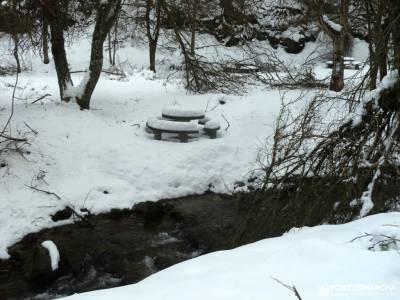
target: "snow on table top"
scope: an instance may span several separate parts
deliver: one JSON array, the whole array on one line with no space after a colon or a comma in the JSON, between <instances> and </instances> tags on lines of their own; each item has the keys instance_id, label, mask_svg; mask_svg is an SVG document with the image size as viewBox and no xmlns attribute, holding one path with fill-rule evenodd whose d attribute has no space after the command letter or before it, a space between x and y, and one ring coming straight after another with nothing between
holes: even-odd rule
<instances>
[{"instance_id":1,"label":"snow on table top","mask_svg":"<svg viewBox=\"0 0 400 300\"><path fill-rule=\"evenodd\" d=\"M162 109L162 114L168 116L182 118L188 118L192 117L197 118L201 118L205 115L204 111L197 109L188 108L176 106L172 106L170 107L166 107Z\"/></svg>"},{"instance_id":2,"label":"snow on table top","mask_svg":"<svg viewBox=\"0 0 400 300\"><path fill-rule=\"evenodd\" d=\"M169 131L185 131L189 132L198 131L198 127L196 124L189 122L181 122L165 120L162 120L154 118L149 118L147 122L147 125L152 128L157 129Z\"/></svg>"},{"instance_id":3,"label":"snow on table top","mask_svg":"<svg viewBox=\"0 0 400 300\"><path fill-rule=\"evenodd\" d=\"M397 251L393 249L386 251L371 251L367 248L376 241L370 237L360 238L350 242L354 238L362 236L367 232L378 238L385 235L399 239L399 228L387 226L387 224L400 225L400 213L388 213L370 216L344 225L324 225L313 227L295 228L280 237L267 239L231 250L215 252L180 263L150 276L136 284L121 287L78 294L63 299L66 300L106 300L110 299L127 300L135 299L146 300L241 300L245 299L262 300L292 300L296 298L292 292L277 282L273 278L291 286L295 286L303 299L312 300L348 300L352 299L397 300L400 296L400 284L399 280L400 260Z\"/></svg>"}]
</instances>

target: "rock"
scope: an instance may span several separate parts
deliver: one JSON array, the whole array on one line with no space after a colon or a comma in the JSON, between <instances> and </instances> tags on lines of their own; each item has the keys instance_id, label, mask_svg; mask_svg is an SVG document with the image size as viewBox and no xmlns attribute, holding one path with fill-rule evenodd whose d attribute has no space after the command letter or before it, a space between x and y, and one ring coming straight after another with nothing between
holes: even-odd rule
<instances>
[{"instance_id":1,"label":"rock","mask_svg":"<svg viewBox=\"0 0 400 300\"><path fill-rule=\"evenodd\" d=\"M225 44L225 46L230 47L239 45L240 41L240 39L238 38L233 37L229 39Z\"/></svg>"},{"instance_id":2,"label":"rock","mask_svg":"<svg viewBox=\"0 0 400 300\"><path fill-rule=\"evenodd\" d=\"M164 215L165 215L171 210L171 206L166 203L161 201L157 202L145 201L147 202L142 202L135 205L133 209L136 214L142 216L144 219L144 226L147 227L155 226L160 223Z\"/></svg>"},{"instance_id":3,"label":"rock","mask_svg":"<svg viewBox=\"0 0 400 300\"><path fill-rule=\"evenodd\" d=\"M38 282L45 285L49 281L56 279L55 272L52 270L50 258L48 250L41 246L36 246L30 251L25 251L22 255L24 275L27 280L32 281Z\"/></svg>"},{"instance_id":4,"label":"rock","mask_svg":"<svg viewBox=\"0 0 400 300\"><path fill-rule=\"evenodd\" d=\"M287 53L296 54L300 53L304 48L305 47L305 43L304 39L299 39L299 41L297 42L289 38L284 38L281 40L281 44L285 49L285 50Z\"/></svg>"},{"instance_id":5,"label":"rock","mask_svg":"<svg viewBox=\"0 0 400 300\"><path fill-rule=\"evenodd\" d=\"M68 207L66 207L62 210L57 211L54 215L51 216L51 219L55 222L63 220L65 220L69 219L72 215L72 210Z\"/></svg>"}]
</instances>

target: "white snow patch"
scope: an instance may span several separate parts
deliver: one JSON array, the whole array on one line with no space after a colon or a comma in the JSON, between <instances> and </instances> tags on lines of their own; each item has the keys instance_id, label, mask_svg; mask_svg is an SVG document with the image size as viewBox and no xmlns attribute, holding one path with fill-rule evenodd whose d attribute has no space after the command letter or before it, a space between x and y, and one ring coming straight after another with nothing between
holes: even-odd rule
<instances>
[{"instance_id":1,"label":"white snow patch","mask_svg":"<svg viewBox=\"0 0 400 300\"><path fill-rule=\"evenodd\" d=\"M352 125L355 126L359 125L365 112L365 105L372 102L375 106L379 104L377 102L381 92L394 86L398 80L399 74L397 70L392 70L386 75L378 85L376 89L371 91L367 91L364 96L362 101L358 103L358 105L356 108L355 115L352 121Z\"/></svg>"},{"instance_id":2,"label":"white snow patch","mask_svg":"<svg viewBox=\"0 0 400 300\"><path fill-rule=\"evenodd\" d=\"M220 124L219 120L210 120L205 123L204 128L209 129L218 129L220 128Z\"/></svg>"},{"instance_id":3,"label":"white snow patch","mask_svg":"<svg viewBox=\"0 0 400 300\"><path fill-rule=\"evenodd\" d=\"M59 266L60 256L59 252L57 247L53 241L48 240L41 243L42 246L48 250L51 262L51 266L53 271L57 270Z\"/></svg>"},{"instance_id":4,"label":"white snow patch","mask_svg":"<svg viewBox=\"0 0 400 300\"><path fill-rule=\"evenodd\" d=\"M336 23L332 21L327 17L329 16L323 15L323 20L330 28L339 33L342 31L342 25Z\"/></svg>"}]
</instances>

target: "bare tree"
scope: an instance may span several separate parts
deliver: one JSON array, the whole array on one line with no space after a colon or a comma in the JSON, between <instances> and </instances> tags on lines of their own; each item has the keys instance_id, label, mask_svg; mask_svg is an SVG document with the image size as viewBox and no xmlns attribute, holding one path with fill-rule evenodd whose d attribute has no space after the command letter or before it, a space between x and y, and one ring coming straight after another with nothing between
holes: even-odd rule
<instances>
[{"instance_id":1,"label":"bare tree","mask_svg":"<svg viewBox=\"0 0 400 300\"><path fill-rule=\"evenodd\" d=\"M285 102L278 118L270 147L266 147L260 159L260 165L266 174L259 193L252 204L245 222L237 240L248 241L261 232L271 230L276 217L283 208L287 211L300 205L298 200L311 190L317 190L319 182L322 186L322 190L331 189L345 193L343 197L334 198L335 204L342 208L340 216L336 214L334 203L328 203L325 214L340 220L347 220L381 211L392 203L388 198L382 199L381 190L388 178L397 178L400 174L400 107L399 103L400 87L400 35L398 29L400 25L400 6L398 2L390 2L388 28L390 32L389 52L395 53L388 74L378 88L372 93L366 93L367 86L364 79L352 90L334 94L324 91L315 92L305 108L299 113L294 112L290 105ZM320 195L306 198L313 202L321 210L326 199ZM259 206L267 199L267 208L270 213L267 220ZM318 198L322 202L315 203Z\"/></svg>"},{"instance_id":2,"label":"bare tree","mask_svg":"<svg viewBox=\"0 0 400 300\"><path fill-rule=\"evenodd\" d=\"M389 28L389 20L388 5L387 1L377 0L367 0L363 2L365 9L365 17L368 29L369 49L370 56L369 60L370 66L370 88L371 90L375 89L378 77L378 71L380 81L387 75L388 51L388 45L390 33Z\"/></svg>"},{"instance_id":3,"label":"bare tree","mask_svg":"<svg viewBox=\"0 0 400 300\"><path fill-rule=\"evenodd\" d=\"M43 63L45 64L49 64L50 61L49 56L48 38L49 34L48 27L49 27L48 20L48 15L45 9L42 8L42 37L41 35L42 41L42 45Z\"/></svg>"},{"instance_id":4,"label":"bare tree","mask_svg":"<svg viewBox=\"0 0 400 300\"><path fill-rule=\"evenodd\" d=\"M156 72L156 54L158 41L160 33L161 23L161 0L146 0L145 17L146 31L146 35L148 40L149 46L149 63L150 63L149 67L151 71Z\"/></svg>"},{"instance_id":5,"label":"bare tree","mask_svg":"<svg viewBox=\"0 0 400 300\"><path fill-rule=\"evenodd\" d=\"M121 0L113 1L94 1L93 8L95 14L94 23L94 29L92 37L89 68L83 81L74 89L65 49L64 31L68 28L70 10L73 3L67 0L62 1L42 1L42 4L47 11L49 18L49 23L51 35L52 52L56 68L61 98L64 101L68 102L75 98L81 109L89 109L91 97L101 73L103 64L103 45L107 36L115 22L121 7Z\"/></svg>"},{"instance_id":6,"label":"bare tree","mask_svg":"<svg viewBox=\"0 0 400 300\"><path fill-rule=\"evenodd\" d=\"M339 15L339 24L332 22L323 11L323 0L312 0L312 5L317 15L317 19L321 29L329 36L332 41L333 49L332 62L333 60L332 72L330 86L330 90L338 92L342 90L344 86L344 56L345 54L351 39L349 21L348 23L349 0L340 0Z\"/></svg>"}]
</instances>

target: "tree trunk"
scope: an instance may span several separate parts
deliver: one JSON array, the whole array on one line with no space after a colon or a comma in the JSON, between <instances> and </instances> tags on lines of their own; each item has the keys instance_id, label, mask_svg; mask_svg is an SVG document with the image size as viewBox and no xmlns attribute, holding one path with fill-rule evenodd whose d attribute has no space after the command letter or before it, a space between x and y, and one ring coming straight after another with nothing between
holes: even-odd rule
<instances>
[{"instance_id":1,"label":"tree trunk","mask_svg":"<svg viewBox=\"0 0 400 300\"><path fill-rule=\"evenodd\" d=\"M343 42L342 35L339 36L333 39L333 64L330 85L330 90L338 92L342 90L344 86L344 63Z\"/></svg>"},{"instance_id":2,"label":"tree trunk","mask_svg":"<svg viewBox=\"0 0 400 300\"><path fill-rule=\"evenodd\" d=\"M377 83L378 73L379 69L378 68L376 56L374 53L375 51L372 49L370 49L370 59L369 57L370 63L370 71L369 69L370 74L369 89L372 90L376 89Z\"/></svg>"},{"instance_id":3,"label":"tree trunk","mask_svg":"<svg viewBox=\"0 0 400 300\"><path fill-rule=\"evenodd\" d=\"M48 37L48 20L46 14L46 12L43 12L43 16L42 33L42 45L43 59L43 63L45 64L49 64L50 60L49 59Z\"/></svg>"},{"instance_id":4,"label":"tree trunk","mask_svg":"<svg viewBox=\"0 0 400 300\"><path fill-rule=\"evenodd\" d=\"M21 66L19 56L19 39L18 34L12 34L12 39L14 44L13 55L15 59L16 63L17 73L20 74L22 70L21 71Z\"/></svg>"},{"instance_id":5,"label":"tree trunk","mask_svg":"<svg viewBox=\"0 0 400 300\"><path fill-rule=\"evenodd\" d=\"M198 1L200 0L192 0L192 7L191 25L190 23L191 29L191 36L190 49L190 53L193 57L195 54L195 50L196 32L196 21L198 6Z\"/></svg>"},{"instance_id":6,"label":"tree trunk","mask_svg":"<svg viewBox=\"0 0 400 300\"><path fill-rule=\"evenodd\" d=\"M378 4L379 6L378 10L379 14L378 19L379 23L377 22L377 30L376 34L377 38L377 47L376 51L377 57L377 63L379 68L380 80L382 80L387 74L387 62L388 52L389 34L388 29L389 31L389 19L384 17L385 15L385 0L380 0Z\"/></svg>"},{"instance_id":7,"label":"tree trunk","mask_svg":"<svg viewBox=\"0 0 400 300\"><path fill-rule=\"evenodd\" d=\"M149 51L150 65L149 69L154 72L156 72L156 67L155 69L156 63L156 57L157 43L152 40L150 40L149 43Z\"/></svg>"},{"instance_id":8,"label":"tree trunk","mask_svg":"<svg viewBox=\"0 0 400 300\"><path fill-rule=\"evenodd\" d=\"M391 22L392 33L393 51L393 60L394 68L398 70L398 73L400 77L400 29L399 31L400 25L400 5L399 1L392 1L390 2Z\"/></svg>"},{"instance_id":9,"label":"tree trunk","mask_svg":"<svg viewBox=\"0 0 400 300\"><path fill-rule=\"evenodd\" d=\"M57 74L60 91L60 95L62 100L67 102L74 98L77 102L81 109L89 109L91 97L101 73L103 64L103 44L112 27L121 8L121 0L100 2L96 8L95 28L92 37L91 52L89 69L84 79L76 89L73 89L73 85L66 55L64 36L65 18L67 6L63 8L60 5L51 10L49 20L51 36L51 47Z\"/></svg>"},{"instance_id":10,"label":"tree trunk","mask_svg":"<svg viewBox=\"0 0 400 300\"><path fill-rule=\"evenodd\" d=\"M160 32L161 22L161 0L156 0L155 3L151 0L146 0L146 10L145 14L146 30L146 34L148 39L149 47L149 68L151 71L156 72L156 55L158 40ZM154 21L155 23L155 27L152 32L151 24L152 22L150 14L153 9L155 9L156 16Z\"/></svg>"},{"instance_id":11,"label":"tree trunk","mask_svg":"<svg viewBox=\"0 0 400 300\"><path fill-rule=\"evenodd\" d=\"M108 42L108 50L109 62L111 66L114 66L113 60L112 49L113 51L111 38L111 34L110 32L107 36Z\"/></svg>"},{"instance_id":12,"label":"tree trunk","mask_svg":"<svg viewBox=\"0 0 400 300\"><path fill-rule=\"evenodd\" d=\"M11 35L14 45L13 54L14 57L16 62L17 73L20 74L21 72L21 68L19 56L19 37L16 28L15 29ZM13 0L11 3L13 11L14 16L16 17L17 15L17 4L18 4L16 0Z\"/></svg>"},{"instance_id":13,"label":"tree trunk","mask_svg":"<svg viewBox=\"0 0 400 300\"><path fill-rule=\"evenodd\" d=\"M103 65L103 46L106 38L115 22L120 10L121 0L116 1L111 1L105 4L100 4L97 10L96 21L92 38L90 62L88 72L80 85L81 93L76 96L76 100L81 109L82 110L90 108L90 102L93 92L100 77Z\"/></svg>"},{"instance_id":14,"label":"tree trunk","mask_svg":"<svg viewBox=\"0 0 400 300\"><path fill-rule=\"evenodd\" d=\"M49 18L50 29L51 49L53 57L56 70L59 88L61 100L67 102L71 100L70 96L65 94L68 89L73 87L73 83L71 77L65 50L65 44L63 28L64 24L60 22L56 15Z\"/></svg>"},{"instance_id":15,"label":"tree trunk","mask_svg":"<svg viewBox=\"0 0 400 300\"><path fill-rule=\"evenodd\" d=\"M331 38L333 46L333 55L332 59L333 63L330 85L329 89L337 92L341 91L344 87L344 65L345 43L351 39L348 19L349 1L347 0L340 0L340 7L339 16L341 29L335 28L325 20L325 15L323 12L323 1L319 0L314 0L312 9L316 12L319 24L322 30Z\"/></svg>"}]
</instances>

